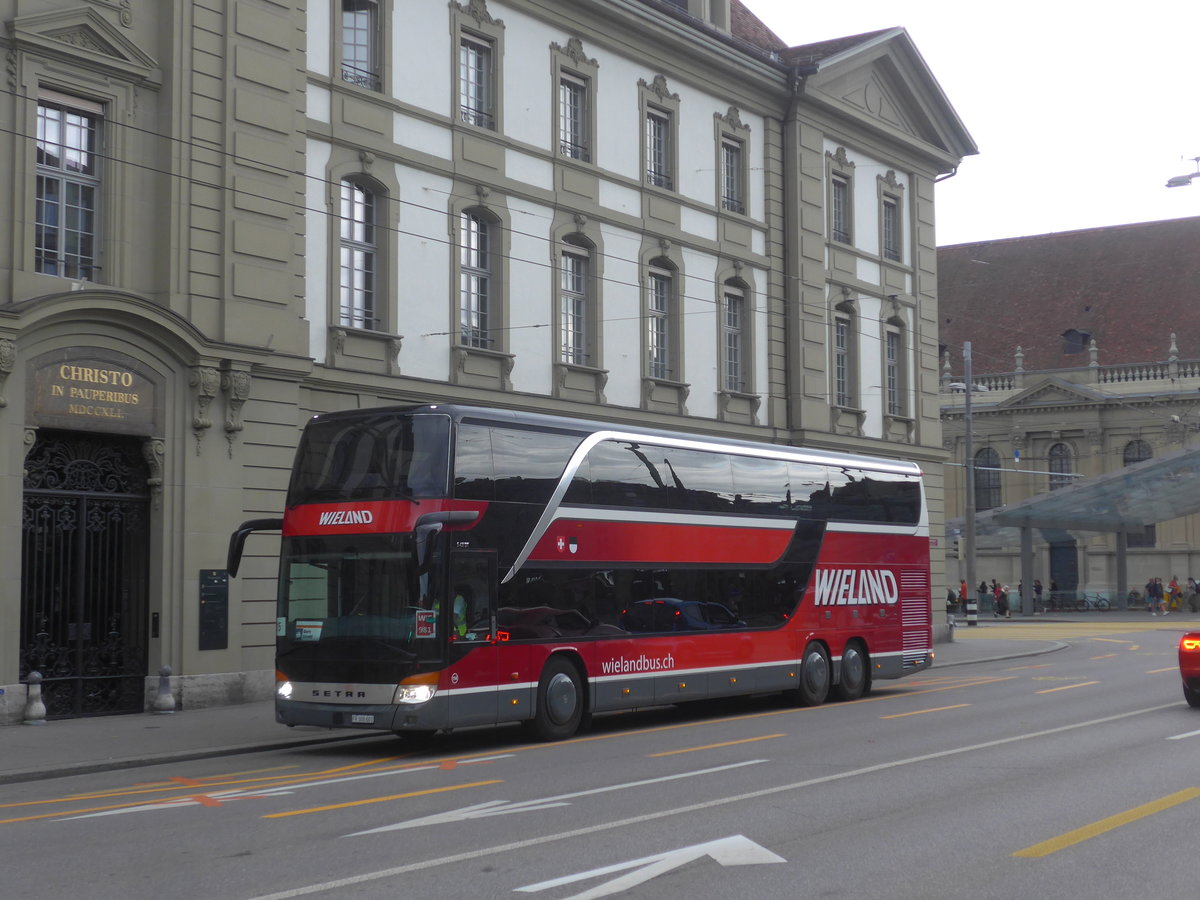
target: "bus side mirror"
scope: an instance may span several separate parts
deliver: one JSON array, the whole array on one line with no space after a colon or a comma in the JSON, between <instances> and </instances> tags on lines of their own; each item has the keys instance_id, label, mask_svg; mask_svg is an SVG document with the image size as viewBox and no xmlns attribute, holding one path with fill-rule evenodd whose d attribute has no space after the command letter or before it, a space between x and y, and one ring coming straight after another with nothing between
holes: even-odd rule
<instances>
[{"instance_id":1,"label":"bus side mirror","mask_svg":"<svg viewBox=\"0 0 1200 900\"><path fill-rule=\"evenodd\" d=\"M429 567L430 549L430 538L442 530L443 522L433 522L425 524L417 525L414 529L418 568L419 574L427 571Z\"/></svg>"},{"instance_id":2,"label":"bus side mirror","mask_svg":"<svg viewBox=\"0 0 1200 900\"><path fill-rule=\"evenodd\" d=\"M227 569L229 577L236 577L240 564L246 539L250 534L260 531L281 531L283 526L283 519L259 519L246 521L231 535L227 557Z\"/></svg>"},{"instance_id":3,"label":"bus side mirror","mask_svg":"<svg viewBox=\"0 0 1200 900\"><path fill-rule=\"evenodd\" d=\"M465 525L474 522L479 516L478 511L468 510L430 512L418 518L413 528L415 540L418 568L422 573L428 569L430 552L430 538L441 531L445 525Z\"/></svg>"}]
</instances>

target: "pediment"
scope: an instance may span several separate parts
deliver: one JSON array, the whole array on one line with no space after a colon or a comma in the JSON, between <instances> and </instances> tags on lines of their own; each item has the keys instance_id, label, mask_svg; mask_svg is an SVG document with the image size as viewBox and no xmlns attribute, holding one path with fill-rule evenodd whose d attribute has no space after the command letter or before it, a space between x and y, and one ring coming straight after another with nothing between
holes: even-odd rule
<instances>
[{"instance_id":1,"label":"pediment","mask_svg":"<svg viewBox=\"0 0 1200 900\"><path fill-rule=\"evenodd\" d=\"M96 10L87 6L53 12L18 17L9 24L13 42L21 50L43 56L69 61L72 66L89 68L133 82L160 82L157 62Z\"/></svg>"},{"instance_id":2,"label":"pediment","mask_svg":"<svg viewBox=\"0 0 1200 900\"><path fill-rule=\"evenodd\" d=\"M816 73L808 78L805 92L811 97L818 98L865 124L872 125L895 138L900 138L932 148L957 160L978 153L973 141L905 31L895 29L823 59Z\"/></svg>"},{"instance_id":3,"label":"pediment","mask_svg":"<svg viewBox=\"0 0 1200 900\"><path fill-rule=\"evenodd\" d=\"M1068 382L1055 378L1049 378L1030 387L996 405L994 409L1039 409L1047 407L1088 405L1103 402L1107 399L1106 395L1089 387Z\"/></svg>"}]
</instances>

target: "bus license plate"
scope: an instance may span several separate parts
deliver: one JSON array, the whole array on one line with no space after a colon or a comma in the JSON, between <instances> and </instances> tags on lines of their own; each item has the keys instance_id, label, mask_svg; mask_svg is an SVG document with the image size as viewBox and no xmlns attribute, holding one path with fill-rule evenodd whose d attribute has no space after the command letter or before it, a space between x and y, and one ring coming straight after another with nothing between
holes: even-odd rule
<instances>
[{"instance_id":1,"label":"bus license plate","mask_svg":"<svg viewBox=\"0 0 1200 900\"><path fill-rule=\"evenodd\" d=\"M353 724L374 724L375 720L375 716L372 714L352 714L351 720Z\"/></svg>"}]
</instances>

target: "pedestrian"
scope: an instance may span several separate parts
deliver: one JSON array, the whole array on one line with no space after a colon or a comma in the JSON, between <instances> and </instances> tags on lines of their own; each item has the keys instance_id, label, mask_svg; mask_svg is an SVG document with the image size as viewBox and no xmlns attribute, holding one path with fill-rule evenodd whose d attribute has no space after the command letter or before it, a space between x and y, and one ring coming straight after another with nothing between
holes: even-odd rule
<instances>
[{"instance_id":1,"label":"pedestrian","mask_svg":"<svg viewBox=\"0 0 1200 900\"><path fill-rule=\"evenodd\" d=\"M1200 585L1198 585L1194 577L1187 578L1187 586L1185 595L1185 599L1191 612L1195 614L1198 610L1198 602L1200 602Z\"/></svg>"},{"instance_id":2,"label":"pedestrian","mask_svg":"<svg viewBox=\"0 0 1200 900\"><path fill-rule=\"evenodd\" d=\"M1144 593L1147 609L1152 615L1157 615L1157 606L1155 594L1155 580L1152 576L1144 586Z\"/></svg>"},{"instance_id":3,"label":"pedestrian","mask_svg":"<svg viewBox=\"0 0 1200 900\"><path fill-rule=\"evenodd\" d=\"M986 608L985 600L991 593L986 581L981 581L981 582L978 588L978 594L979 612L983 612Z\"/></svg>"},{"instance_id":4,"label":"pedestrian","mask_svg":"<svg viewBox=\"0 0 1200 900\"><path fill-rule=\"evenodd\" d=\"M1008 585L1002 585L999 590L998 599L998 604L1002 610L1002 617L1011 619L1011 612L1009 600L1010 590Z\"/></svg>"},{"instance_id":5,"label":"pedestrian","mask_svg":"<svg viewBox=\"0 0 1200 900\"><path fill-rule=\"evenodd\" d=\"M1056 580L1052 579L1049 586L1050 594L1050 603L1051 609L1057 609L1058 600L1059 598L1059 589Z\"/></svg>"},{"instance_id":6,"label":"pedestrian","mask_svg":"<svg viewBox=\"0 0 1200 900\"><path fill-rule=\"evenodd\" d=\"M1161 577L1155 577L1156 591L1156 597L1160 613L1164 617L1168 615L1167 594Z\"/></svg>"},{"instance_id":7,"label":"pedestrian","mask_svg":"<svg viewBox=\"0 0 1200 900\"><path fill-rule=\"evenodd\" d=\"M1182 602L1181 591L1177 576L1173 575L1167 587L1168 602L1167 604L1169 609L1174 609L1181 612L1182 606Z\"/></svg>"},{"instance_id":8,"label":"pedestrian","mask_svg":"<svg viewBox=\"0 0 1200 900\"><path fill-rule=\"evenodd\" d=\"M1043 585L1039 578L1034 580L1033 587L1033 591L1035 599L1035 609L1043 612L1046 610L1042 607L1043 589Z\"/></svg>"}]
</instances>

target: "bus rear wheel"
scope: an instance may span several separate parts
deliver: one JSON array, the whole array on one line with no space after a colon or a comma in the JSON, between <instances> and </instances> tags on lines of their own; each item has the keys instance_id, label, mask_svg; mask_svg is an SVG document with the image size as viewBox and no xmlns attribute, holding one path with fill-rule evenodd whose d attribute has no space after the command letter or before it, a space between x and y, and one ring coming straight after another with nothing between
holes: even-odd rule
<instances>
[{"instance_id":1,"label":"bus rear wheel","mask_svg":"<svg viewBox=\"0 0 1200 900\"><path fill-rule=\"evenodd\" d=\"M584 715L584 698L581 679L578 670L571 662L561 657L551 657L543 670L538 686L536 712L529 726L539 739L546 741L562 740L573 735L579 727Z\"/></svg>"},{"instance_id":2,"label":"bus rear wheel","mask_svg":"<svg viewBox=\"0 0 1200 900\"><path fill-rule=\"evenodd\" d=\"M803 706L817 706L824 702L829 693L831 678L831 668L828 653L821 643L812 640L805 649L801 661L799 683L795 693L797 702Z\"/></svg>"},{"instance_id":3,"label":"bus rear wheel","mask_svg":"<svg viewBox=\"0 0 1200 900\"><path fill-rule=\"evenodd\" d=\"M840 677L836 689L838 698L844 701L857 700L865 694L869 686L869 667L867 654L861 644L856 641L850 641L843 650L840 668Z\"/></svg>"}]
</instances>

